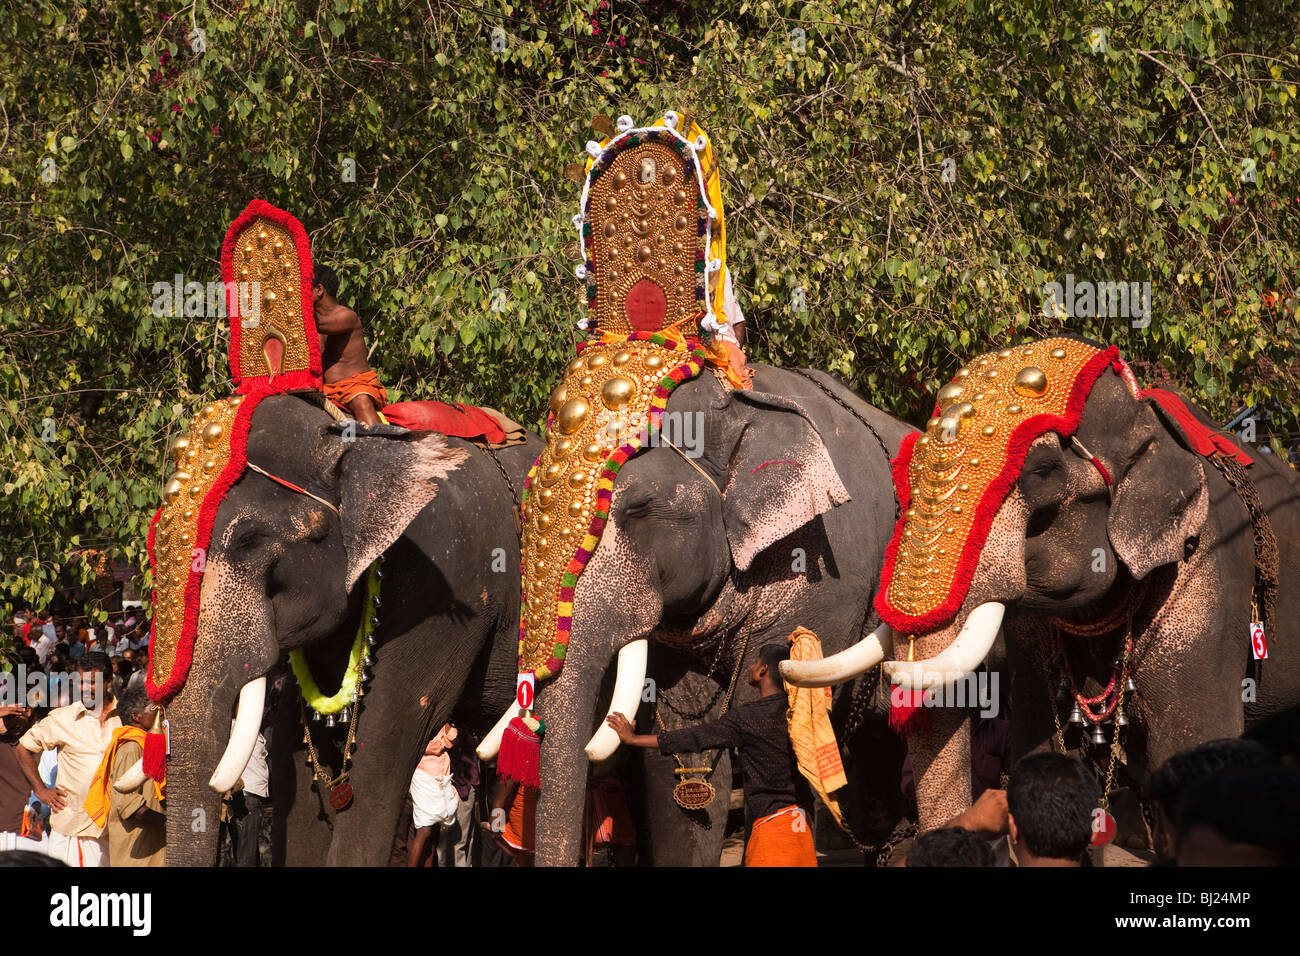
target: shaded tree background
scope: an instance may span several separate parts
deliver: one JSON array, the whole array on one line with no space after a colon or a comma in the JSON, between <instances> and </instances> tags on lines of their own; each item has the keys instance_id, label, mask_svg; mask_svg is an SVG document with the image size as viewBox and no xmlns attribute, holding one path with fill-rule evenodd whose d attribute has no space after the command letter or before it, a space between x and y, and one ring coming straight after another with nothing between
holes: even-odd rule
<instances>
[{"instance_id":1,"label":"shaded tree background","mask_svg":"<svg viewBox=\"0 0 1300 956\"><path fill-rule=\"evenodd\" d=\"M490 404L539 425L551 385L577 340L582 291L569 256L580 188L565 177L599 112L649 122L674 105L696 112L720 146L731 256L755 360L832 369L876 404L918 423L934 391L972 353L1066 329L1118 345L1146 380L1184 386L1221 421L1257 401L1273 406L1280 433L1300 418L1296 328L1298 4L1213 0L810 2L630 2L440 3L429 0L256 0L171 4L4 0L0 21L0 548L0 601L47 603L60 573L88 575L94 562L68 562L77 549L144 565L144 535L164 478L166 444L200 402L229 392L223 321L151 314L154 282L219 280L219 246L228 222L255 196L295 212L312 236L315 257L342 273L342 297L363 315L375 365L395 401L433 396ZM1152 323L1142 329L1121 318L1047 318L1041 310L1043 284L1065 277L1152 283ZM505 311L492 310L493 289L505 290ZM355 182L343 182L344 160L355 162ZM1243 181L1243 160L1255 161L1254 182Z\"/></svg>"}]
</instances>

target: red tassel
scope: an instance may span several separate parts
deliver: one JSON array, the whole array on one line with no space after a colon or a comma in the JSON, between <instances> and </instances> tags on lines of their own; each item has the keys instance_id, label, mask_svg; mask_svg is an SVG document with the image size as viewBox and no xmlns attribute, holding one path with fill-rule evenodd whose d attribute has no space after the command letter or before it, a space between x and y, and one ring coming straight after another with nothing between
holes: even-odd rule
<instances>
[{"instance_id":1,"label":"red tassel","mask_svg":"<svg viewBox=\"0 0 1300 956\"><path fill-rule=\"evenodd\" d=\"M163 734L147 733L142 762L143 770L149 778L160 782L164 780L166 768L166 739Z\"/></svg>"},{"instance_id":2,"label":"red tassel","mask_svg":"<svg viewBox=\"0 0 1300 956\"><path fill-rule=\"evenodd\" d=\"M511 778L523 784L536 788L540 787L540 736L529 729L520 717L515 717L509 723L504 733L497 760L497 771L499 776Z\"/></svg>"},{"instance_id":3,"label":"red tassel","mask_svg":"<svg viewBox=\"0 0 1300 956\"><path fill-rule=\"evenodd\" d=\"M896 734L903 735L928 728L929 724L928 713L923 705L924 691L918 690L908 690L896 685L891 688L889 715L889 726Z\"/></svg>"}]
</instances>

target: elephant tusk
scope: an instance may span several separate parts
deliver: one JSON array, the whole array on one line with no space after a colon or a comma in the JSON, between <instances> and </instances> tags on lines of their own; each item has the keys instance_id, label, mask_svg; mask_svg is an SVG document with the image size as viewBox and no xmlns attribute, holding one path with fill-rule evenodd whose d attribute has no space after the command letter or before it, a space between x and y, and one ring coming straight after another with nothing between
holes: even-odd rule
<instances>
[{"instance_id":1,"label":"elephant tusk","mask_svg":"<svg viewBox=\"0 0 1300 956\"><path fill-rule=\"evenodd\" d=\"M638 639L627 644L619 651L616 676L609 714L620 713L630 720L634 718L642 697L647 669L648 653L648 639ZM608 724L603 722L586 746L585 751L590 762L599 762L612 756L620 744L618 736Z\"/></svg>"},{"instance_id":2,"label":"elephant tusk","mask_svg":"<svg viewBox=\"0 0 1300 956\"><path fill-rule=\"evenodd\" d=\"M939 654L931 658L912 662L892 661L884 663L884 670L891 683L912 690L924 690L956 682L975 670L987 656L998 634L1005 611L1005 605L998 602L987 602L976 607L968 617L955 640Z\"/></svg>"},{"instance_id":3,"label":"elephant tusk","mask_svg":"<svg viewBox=\"0 0 1300 956\"><path fill-rule=\"evenodd\" d=\"M137 761L112 784L116 791L124 793L129 792L141 786L147 778L143 768L143 758Z\"/></svg>"},{"instance_id":4,"label":"elephant tusk","mask_svg":"<svg viewBox=\"0 0 1300 956\"><path fill-rule=\"evenodd\" d=\"M240 691L234 723L226 748L209 782L209 787L217 793L224 793L232 788L239 779L254 750L262 718L267 679L263 676L247 683Z\"/></svg>"},{"instance_id":5,"label":"elephant tusk","mask_svg":"<svg viewBox=\"0 0 1300 956\"><path fill-rule=\"evenodd\" d=\"M852 646L829 657L816 660L803 661L787 660L780 663L780 672L785 681L797 687L824 687L847 682L876 666L887 656L886 648L893 645L893 629L883 621L877 629Z\"/></svg>"},{"instance_id":6,"label":"elephant tusk","mask_svg":"<svg viewBox=\"0 0 1300 956\"><path fill-rule=\"evenodd\" d=\"M504 733L511 719L519 713L520 709L517 704L512 703L486 736L482 740L476 750L476 754L480 760L486 761L494 759L498 754Z\"/></svg>"}]
</instances>

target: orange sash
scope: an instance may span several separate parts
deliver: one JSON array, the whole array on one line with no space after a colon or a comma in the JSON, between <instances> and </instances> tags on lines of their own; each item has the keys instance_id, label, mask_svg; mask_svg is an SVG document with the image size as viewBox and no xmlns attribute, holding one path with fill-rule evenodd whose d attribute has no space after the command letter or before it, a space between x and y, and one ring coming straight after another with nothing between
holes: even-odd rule
<instances>
[{"instance_id":1,"label":"orange sash","mask_svg":"<svg viewBox=\"0 0 1300 956\"><path fill-rule=\"evenodd\" d=\"M125 741L132 741L144 748L146 740L146 732L138 727L124 726L114 731L112 739L96 772L82 807L98 827L104 827L107 823L110 806L110 771L120 745ZM165 793L165 784L147 778L146 783L152 783L156 789L157 798L161 801Z\"/></svg>"}]
</instances>

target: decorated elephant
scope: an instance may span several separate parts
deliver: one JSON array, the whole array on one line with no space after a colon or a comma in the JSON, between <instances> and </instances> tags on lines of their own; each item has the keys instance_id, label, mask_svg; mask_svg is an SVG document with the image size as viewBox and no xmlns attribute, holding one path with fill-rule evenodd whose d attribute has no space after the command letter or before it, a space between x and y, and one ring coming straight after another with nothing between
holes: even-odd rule
<instances>
[{"instance_id":1,"label":"decorated elephant","mask_svg":"<svg viewBox=\"0 0 1300 956\"><path fill-rule=\"evenodd\" d=\"M216 859L219 795L235 786L254 748L263 713L268 673L288 656L295 672L282 694L272 738L271 776L275 811L285 825L288 864L386 864L406 791L425 743L451 715L487 727L513 693L519 589L515 494L541 445L536 438L494 451L459 438L386 426L363 427L327 407L320 391L319 349L310 316L310 262L305 235L291 215L256 202L232 225L222 262L225 280L259 278L266 303L256 321L232 313L232 374L237 393L201 409L176 447L177 465L150 533L155 615L147 684L152 699L164 704L171 746L166 762L169 865L212 865Z\"/></svg>"},{"instance_id":2,"label":"decorated elephant","mask_svg":"<svg viewBox=\"0 0 1300 956\"><path fill-rule=\"evenodd\" d=\"M851 652L823 662L817 673L797 662L783 665L788 680L816 685L845 680L884 658L900 723L907 726L922 828L936 826L969 804L969 711L934 693L954 689L979 667L1001 626L1005 630L1014 755L1037 749L1079 749L1094 761L1107 785L1137 785L1172 753L1207 739L1238 736L1251 723L1300 701L1300 579L1300 477L1279 460L1216 430L1205 414L1171 391L1142 390L1116 349L1059 336L976 357L943 389L925 433L905 441L894 473L904 511L891 542L876 604L885 623Z\"/></svg>"},{"instance_id":3,"label":"decorated elephant","mask_svg":"<svg viewBox=\"0 0 1300 956\"><path fill-rule=\"evenodd\" d=\"M573 865L580 856L581 813L589 763L612 756L619 739L602 721L607 711L634 718L644 703L646 720L668 729L715 716L754 693L738 676L765 644L784 641L799 626L810 628L832 652L849 646L865 632L895 505L888 483L889 459L910 428L864 403L830 376L757 366L749 384L722 346L731 312L717 165L708 136L687 116L671 111L653 126L636 127L628 116L604 127L605 142L590 143L582 212L575 220L584 244L588 335L553 393L546 448L530 475L524 502L524 599L519 668L537 677L536 711L543 724L536 826L538 865ZM717 865L731 785L726 753L646 757L644 790L653 864ZM479 751L491 756L516 716L512 707ZM602 681L617 659L608 707L602 705ZM509 772L504 748L498 770Z\"/></svg>"}]
</instances>

